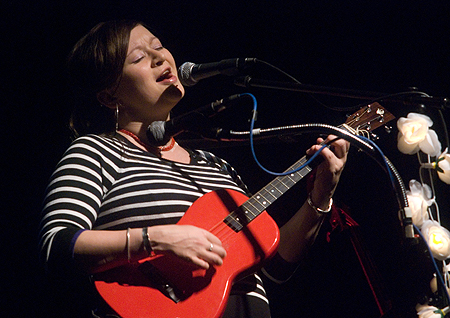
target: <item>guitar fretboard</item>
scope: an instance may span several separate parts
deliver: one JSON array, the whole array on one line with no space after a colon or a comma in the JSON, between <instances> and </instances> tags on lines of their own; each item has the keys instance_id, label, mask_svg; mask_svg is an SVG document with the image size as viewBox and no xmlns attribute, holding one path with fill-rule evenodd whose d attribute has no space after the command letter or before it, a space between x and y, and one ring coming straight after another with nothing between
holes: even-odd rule
<instances>
[{"instance_id":1,"label":"guitar fretboard","mask_svg":"<svg viewBox=\"0 0 450 318\"><path fill-rule=\"evenodd\" d=\"M251 197L236 210L229 214L224 220L225 223L236 232L240 231L243 227L254 219L291 188L308 174L313 169L307 165L298 171L285 175L277 177ZM303 166L307 161L307 157L305 156L298 161L285 171L293 171Z\"/></svg>"}]
</instances>

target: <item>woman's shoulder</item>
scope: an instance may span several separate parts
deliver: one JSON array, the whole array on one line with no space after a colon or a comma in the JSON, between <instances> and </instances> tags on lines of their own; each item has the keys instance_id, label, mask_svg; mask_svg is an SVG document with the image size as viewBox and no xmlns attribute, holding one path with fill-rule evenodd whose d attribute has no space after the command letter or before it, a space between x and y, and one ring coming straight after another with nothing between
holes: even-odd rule
<instances>
[{"instance_id":1,"label":"woman's shoulder","mask_svg":"<svg viewBox=\"0 0 450 318\"><path fill-rule=\"evenodd\" d=\"M81 136L72 141L72 145L77 144L102 144L107 145L120 143L120 140L114 135L110 135L100 134L102 135L96 134L88 134Z\"/></svg>"},{"instance_id":2,"label":"woman's shoulder","mask_svg":"<svg viewBox=\"0 0 450 318\"><path fill-rule=\"evenodd\" d=\"M96 152L101 152L101 153L114 151L115 152L120 151L123 146L123 142L116 137L117 136L103 135L92 134L88 134L79 137L74 140L69 147L67 151L75 151L83 149L84 150L90 150Z\"/></svg>"}]
</instances>

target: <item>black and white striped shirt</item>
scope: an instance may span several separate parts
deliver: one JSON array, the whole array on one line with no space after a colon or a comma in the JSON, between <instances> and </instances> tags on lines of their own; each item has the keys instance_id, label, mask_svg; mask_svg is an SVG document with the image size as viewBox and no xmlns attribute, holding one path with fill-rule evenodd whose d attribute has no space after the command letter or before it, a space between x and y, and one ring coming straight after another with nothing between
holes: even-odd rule
<instances>
[{"instance_id":1,"label":"black and white striped shirt","mask_svg":"<svg viewBox=\"0 0 450 318\"><path fill-rule=\"evenodd\" d=\"M45 199L41 225L40 240L41 255L49 270L59 270L72 255L74 243L81 230L117 230L147 226L176 223L193 203L204 194L217 189L232 189L248 195L247 189L233 168L225 161L208 152L197 150L191 152L191 163L185 164L165 160L142 150L117 133L114 137L90 135L79 138L73 142L57 166L50 180ZM248 288L242 289L249 295L254 296L267 302L264 290L258 277L256 288L248 294Z\"/></svg>"}]
</instances>

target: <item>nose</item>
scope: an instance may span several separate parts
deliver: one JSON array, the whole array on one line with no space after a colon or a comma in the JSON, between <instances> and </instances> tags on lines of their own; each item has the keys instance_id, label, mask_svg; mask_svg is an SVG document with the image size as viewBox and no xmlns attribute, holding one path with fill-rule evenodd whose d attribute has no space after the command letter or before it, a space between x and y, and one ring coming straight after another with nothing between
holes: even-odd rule
<instances>
[{"instance_id":1,"label":"nose","mask_svg":"<svg viewBox=\"0 0 450 318\"><path fill-rule=\"evenodd\" d=\"M162 65L166 59L163 51L157 50L153 50L153 56L152 63L154 67Z\"/></svg>"}]
</instances>

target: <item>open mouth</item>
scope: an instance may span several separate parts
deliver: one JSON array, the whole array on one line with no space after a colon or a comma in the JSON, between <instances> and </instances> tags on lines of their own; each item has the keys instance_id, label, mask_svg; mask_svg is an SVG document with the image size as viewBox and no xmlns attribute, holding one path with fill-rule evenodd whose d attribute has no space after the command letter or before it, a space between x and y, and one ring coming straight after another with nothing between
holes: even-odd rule
<instances>
[{"instance_id":1,"label":"open mouth","mask_svg":"<svg viewBox=\"0 0 450 318\"><path fill-rule=\"evenodd\" d=\"M165 70L160 76L161 77L158 77L156 81L159 82L163 81L167 79L170 79L172 76L172 74L171 74L169 69Z\"/></svg>"}]
</instances>

